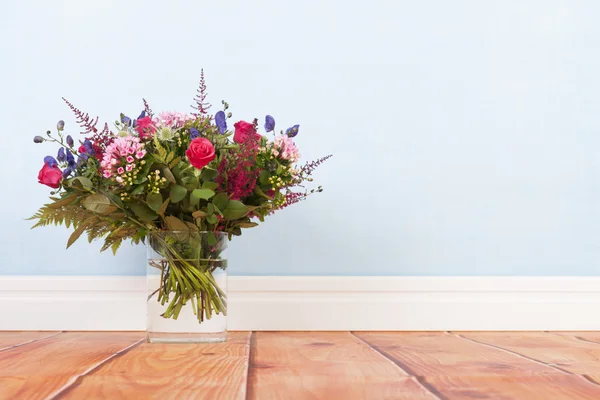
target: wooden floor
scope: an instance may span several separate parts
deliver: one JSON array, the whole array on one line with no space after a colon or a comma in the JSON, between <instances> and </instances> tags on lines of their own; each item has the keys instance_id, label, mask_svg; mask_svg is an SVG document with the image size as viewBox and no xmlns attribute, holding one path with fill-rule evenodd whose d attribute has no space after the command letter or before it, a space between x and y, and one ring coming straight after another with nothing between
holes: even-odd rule
<instances>
[{"instance_id":1,"label":"wooden floor","mask_svg":"<svg viewBox=\"0 0 600 400\"><path fill-rule=\"evenodd\" d=\"M218 399L283 399L287 400L320 399L332 400L373 399L466 399L523 400L600 399L600 333L584 332L289 332L230 332L228 342L217 344L148 344L140 332L0 332L0 399Z\"/></svg>"}]
</instances>

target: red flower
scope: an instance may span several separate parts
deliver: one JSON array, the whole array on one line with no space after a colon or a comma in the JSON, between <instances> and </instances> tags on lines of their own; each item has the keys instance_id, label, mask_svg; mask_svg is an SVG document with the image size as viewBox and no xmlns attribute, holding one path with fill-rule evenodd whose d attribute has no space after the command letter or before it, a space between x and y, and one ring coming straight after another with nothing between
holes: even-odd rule
<instances>
[{"instance_id":1,"label":"red flower","mask_svg":"<svg viewBox=\"0 0 600 400\"><path fill-rule=\"evenodd\" d=\"M234 134L234 142L240 144L238 143L243 143L247 141L251 138L253 138L259 142L261 135L256 132L254 125L245 121L239 121L234 124L235 131Z\"/></svg>"},{"instance_id":2,"label":"red flower","mask_svg":"<svg viewBox=\"0 0 600 400\"><path fill-rule=\"evenodd\" d=\"M136 128L135 128L138 133L140 138L143 139L152 138L155 132L156 132L156 128L153 123L152 119L148 116L146 116L137 120Z\"/></svg>"},{"instance_id":3,"label":"red flower","mask_svg":"<svg viewBox=\"0 0 600 400\"><path fill-rule=\"evenodd\" d=\"M208 139L199 137L192 140L188 149L186 152L186 155L189 161L195 168L200 169L207 165L216 158L214 146Z\"/></svg>"},{"instance_id":4,"label":"red flower","mask_svg":"<svg viewBox=\"0 0 600 400\"><path fill-rule=\"evenodd\" d=\"M78 148L78 152L81 153L79 154L86 153L87 150L86 149L84 145L82 145Z\"/></svg>"},{"instance_id":5,"label":"red flower","mask_svg":"<svg viewBox=\"0 0 600 400\"><path fill-rule=\"evenodd\" d=\"M47 164L44 164L43 168L39 171L38 178L39 183L44 184L52 188L58 188L62 179L62 171L55 165L51 167Z\"/></svg>"}]
</instances>

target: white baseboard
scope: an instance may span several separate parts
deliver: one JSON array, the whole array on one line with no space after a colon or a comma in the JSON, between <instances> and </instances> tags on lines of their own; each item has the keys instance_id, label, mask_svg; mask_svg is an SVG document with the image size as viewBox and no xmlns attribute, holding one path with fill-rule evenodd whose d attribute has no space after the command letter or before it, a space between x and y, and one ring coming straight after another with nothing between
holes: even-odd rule
<instances>
[{"instance_id":1,"label":"white baseboard","mask_svg":"<svg viewBox=\"0 0 600 400\"><path fill-rule=\"evenodd\" d=\"M595 313L600 307L600 277L302 277L251 277L235 276L229 278L229 306L228 327L232 330L600 330L600 320ZM145 330L145 277L48 277L0 276L0 330Z\"/></svg>"}]
</instances>

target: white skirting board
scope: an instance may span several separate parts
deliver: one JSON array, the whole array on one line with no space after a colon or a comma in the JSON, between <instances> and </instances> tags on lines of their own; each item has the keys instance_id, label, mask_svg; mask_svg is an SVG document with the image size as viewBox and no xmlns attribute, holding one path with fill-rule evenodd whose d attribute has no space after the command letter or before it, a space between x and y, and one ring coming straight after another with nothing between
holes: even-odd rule
<instances>
[{"instance_id":1,"label":"white skirting board","mask_svg":"<svg viewBox=\"0 0 600 400\"><path fill-rule=\"evenodd\" d=\"M600 305L600 277L328 277L234 276L228 278L229 294L228 329L233 330L600 330L600 319L596 315ZM145 330L146 277L18 276L0 276L0 330Z\"/></svg>"}]
</instances>

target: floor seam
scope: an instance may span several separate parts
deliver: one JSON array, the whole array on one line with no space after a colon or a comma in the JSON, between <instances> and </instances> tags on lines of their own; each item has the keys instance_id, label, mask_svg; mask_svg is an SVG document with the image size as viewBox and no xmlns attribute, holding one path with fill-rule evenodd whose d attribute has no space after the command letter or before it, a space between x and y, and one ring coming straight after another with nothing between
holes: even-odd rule
<instances>
[{"instance_id":1,"label":"floor seam","mask_svg":"<svg viewBox=\"0 0 600 400\"><path fill-rule=\"evenodd\" d=\"M541 365L554 369L562 373L572 376L578 377L584 380L597 386L600 386L600 384L592 378L586 375L577 374L570 371L564 369L554 364L545 362L532 358L511 350L498 346L482 342L469 338L463 336L459 334L447 331L445 333L452 336L484 346L502 351L516 356Z\"/></svg>"},{"instance_id":2,"label":"floor seam","mask_svg":"<svg viewBox=\"0 0 600 400\"><path fill-rule=\"evenodd\" d=\"M373 350L381 356L390 362L396 367L406 373L408 377L416 382L420 386L425 390L430 393L433 397L439 400L447 400L445 396L440 393L437 389L424 380L427 379L420 375L418 375L409 367L405 365L385 351L377 346L372 344L354 333L353 331L349 331L349 334L353 336Z\"/></svg>"},{"instance_id":3,"label":"floor seam","mask_svg":"<svg viewBox=\"0 0 600 400\"><path fill-rule=\"evenodd\" d=\"M61 331L54 334L34 339L14 345L3 348L0 348L0 352L10 350L14 348L16 348L27 345L28 344L33 343L54 337L59 335L65 333L64 331Z\"/></svg>"},{"instance_id":4,"label":"floor seam","mask_svg":"<svg viewBox=\"0 0 600 400\"><path fill-rule=\"evenodd\" d=\"M50 400L59 399L67 393L78 386L84 378L92 373L97 369L109 361L124 354L135 347L146 341L145 337L144 339L139 340L104 359L96 363L81 373L73 377L63 386L54 392L49 395L46 399Z\"/></svg>"}]
</instances>

